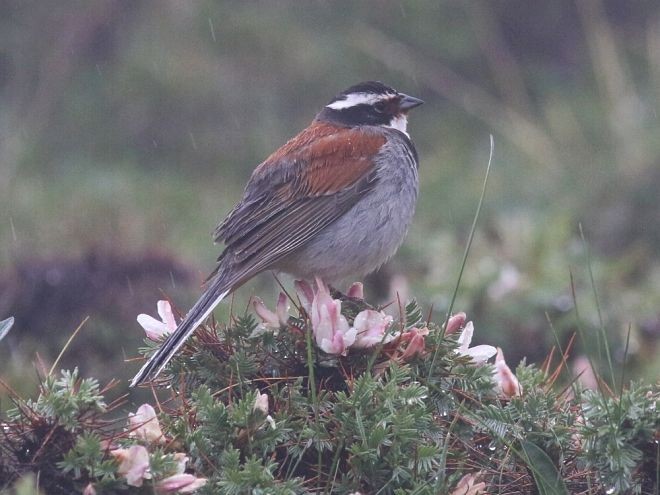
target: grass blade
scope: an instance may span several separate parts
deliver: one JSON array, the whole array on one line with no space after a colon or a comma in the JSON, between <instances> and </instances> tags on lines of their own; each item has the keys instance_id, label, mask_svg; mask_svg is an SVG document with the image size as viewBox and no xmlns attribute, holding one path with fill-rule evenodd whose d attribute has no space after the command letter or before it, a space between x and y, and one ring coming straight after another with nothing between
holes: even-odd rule
<instances>
[{"instance_id":1,"label":"grass blade","mask_svg":"<svg viewBox=\"0 0 660 495\"><path fill-rule=\"evenodd\" d=\"M569 495L567 489L558 471L549 456L538 446L528 441L522 441L521 445L525 460L532 472L540 495Z\"/></svg>"},{"instance_id":2,"label":"grass blade","mask_svg":"<svg viewBox=\"0 0 660 495\"><path fill-rule=\"evenodd\" d=\"M15 320L13 316L4 320L0 321L0 341L8 334L11 329L13 325Z\"/></svg>"},{"instance_id":3,"label":"grass blade","mask_svg":"<svg viewBox=\"0 0 660 495\"><path fill-rule=\"evenodd\" d=\"M456 283L450 304L447 311L442 331L442 337L444 337L444 332L446 327L454 305L471 246L476 229L476 225L481 212L491 168L492 161L494 150L494 139L492 133L490 136L490 146L489 157L480 197L470 231ZM438 352L438 348L437 347L432 357L431 368L432 370L435 364Z\"/></svg>"}]
</instances>

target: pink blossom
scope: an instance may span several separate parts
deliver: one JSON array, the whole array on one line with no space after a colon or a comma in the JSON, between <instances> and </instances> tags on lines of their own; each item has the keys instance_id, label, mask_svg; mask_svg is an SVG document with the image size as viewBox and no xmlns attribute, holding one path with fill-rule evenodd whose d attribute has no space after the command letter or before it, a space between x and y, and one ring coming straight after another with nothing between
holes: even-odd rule
<instances>
[{"instance_id":1,"label":"pink blossom","mask_svg":"<svg viewBox=\"0 0 660 495\"><path fill-rule=\"evenodd\" d=\"M282 292L280 292L277 303L276 308L276 313L281 327L285 327L288 323L290 306L288 297Z\"/></svg>"},{"instance_id":2,"label":"pink blossom","mask_svg":"<svg viewBox=\"0 0 660 495\"><path fill-rule=\"evenodd\" d=\"M405 303L406 301L410 299L410 287L408 279L405 275L399 274L395 274L390 280L388 291L388 299L394 301L401 303Z\"/></svg>"},{"instance_id":3,"label":"pink blossom","mask_svg":"<svg viewBox=\"0 0 660 495\"><path fill-rule=\"evenodd\" d=\"M268 309L265 304L261 298L255 296L252 301L253 307L257 315L262 321L265 326L269 328L279 328L279 321L277 315L273 312Z\"/></svg>"},{"instance_id":4,"label":"pink blossom","mask_svg":"<svg viewBox=\"0 0 660 495\"><path fill-rule=\"evenodd\" d=\"M142 326L145 331L148 338L152 340L158 340L171 333L177 328L177 325L169 302L165 300L160 300L157 304L157 311L162 321L159 321L149 315L143 314L138 315L137 319L138 323Z\"/></svg>"},{"instance_id":5,"label":"pink blossom","mask_svg":"<svg viewBox=\"0 0 660 495\"><path fill-rule=\"evenodd\" d=\"M265 417L266 415L264 422L266 422L274 429L276 429L276 425L274 419L268 414L269 410L269 399L267 394L258 393L253 406L253 411L260 411Z\"/></svg>"},{"instance_id":6,"label":"pink blossom","mask_svg":"<svg viewBox=\"0 0 660 495\"><path fill-rule=\"evenodd\" d=\"M273 312L268 309L260 298L256 297L253 298L253 306L255 311L262 321L266 328L274 329L278 329L287 325L289 317L289 312L290 307L288 299L284 293L280 292L276 308L276 312Z\"/></svg>"},{"instance_id":7,"label":"pink blossom","mask_svg":"<svg viewBox=\"0 0 660 495\"><path fill-rule=\"evenodd\" d=\"M125 477L128 485L137 487L142 486L144 479L150 479L151 475L149 471L149 455L147 449L141 445L134 445L126 449L117 449L110 452L120 463L117 473Z\"/></svg>"},{"instance_id":8,"label":"pink blossom","mask_svg":"<svg viewBox=\"0 0 660 495\"><path fill-rule=\"evenodd\" d=\"M156 442L163 443L165 440L158 421L154 408L148 404L143 404L138 409L136 413L129 413L129 422L131 429L129 436L151 443Z\"/></svg>"},{"instance_id":9,"label":"pink blossom","mask_svg":"<svg viewBox=\"0 0 660 495\"><path fill-rule=\"evenodd\" d=\"M429 329L425 327L421 329L413 327L401 337L403 341L409 340L409 342L405 350L401 356L401 360L408 361L417 355L422 354L425 350L425 336L429 334Z\"/></svg>"},{"instance_id":10,"label":"pink blossom","mask_svg":"<svg viewBox=\"0 0 660 495\"><path fill-rule=\"evenodd\" d=\"M497 391L503 396L508 398L521 395L523 390L518 380L505 361L502 349L498 347L495 363L495 370L494 374Z\"/></svg>"},{"instance_id":11,"label":"pink blossom","mask_svg":"<svg viewBox=\"0 0 660 495\"><path fill-rule=\"evenodd\" d=\"M498 279L488 287L488 294L491 299L498 301L502 299L509 294L521 288L521 273L514 265L507 263L501 267Z\"/></svg>"},{"instance_id":12,"label":"pink blossom","mask_svg":"<svg viewBox=\"0 0 660 495\"><path fill-rule=\"evenodd\" d=\"M573 372L577 378L578 381L584 388L594 390L598 389L598 379L588 359L585 355L578 355L573 363L572 368Z\"/></svg>"},{"instance_id":13,"label":"pink blossom","mask_svg":"<svg viewBox=\"0 0 660 495\"><path fill-rule=\"evenodd\" d=\"M353 298L362 300L363 298L364 300L364 293L363 284L360 282L354 282L349 288L347 292L347 296Z\"/></svg>"},{"instance_id":14,"label":"pink blossom","mask_svg":"<svg viewBox=\"0 0 660 495\"><path fill-rule=\"evenodd\" d=\"M463 312L459 312L449 318L446 326L445 335L449 335L456 332L458 330L465 324L466 318L466 314Z\"/></svg>"},{"instance_id":15,"label":"pink blossom","mask_svg":"<svg viewBox=\"0 0 660 495\"><path fill-rule=\"evenodd\" d=\"M184 453L175 453L174 455L174 459L176 462L175 474L181 474L185 472L186 465L189 459Z\"/></svg>"},{"instance_id":16,"label":"pink blossom","mask_svg":"<svg viewBox=\"0 0 660 495\"><path fill-rule=\"evenodd\" d=\"M482 473L478 472L476 473L471 473L463 476L459 481L455 489L451 493L451 495L477 495L486 493L486 484L483 482L477 482Z\"/></svg>"},{"instance_id":17,"label":"pink blossom","mask_svg":"<svg viewBox=\"0 0 660 495\"><path fill-rule=\"evenodd\" d=\"M96 495L96 493L97 493L93 484L92 483L88 483L88 484L83 491L83 495Z\"/></svg>"},{"instance_id":18,"label":"pink blossom","mask_svg":"<svg viewBox=\"0 0 660 495\"><path fill-rule=\"evenodd\" d=\"M393 334L385 335L385 332L392 322L393 318L384 313L373 310L363 310L354 318L354 329L357 331L356 340L353 346L356 348L364 348L371 347L382 342L385 343L389 342L397 336Z\"/></svg>"},{"instance_id":19,"label":"pink blossom","mask_svg":"<svg viewBox=\"0 0 660 495\"><path fill-rule=\"evenodd\" d=\"M267 394L258 393L255 401L253 407L253 411L261 411L264 415L268 415L269 403L269 399Z\"/></svg>"},{"instance_id":20,"label":"pink blossom","mask_svg":"<svg viewBox=\"0 0 660 495\"><path fill-rule=\"evenodd\" d=\"M338 354L345 355L348 349L355 341L357 332L355 328L349 327L347 320L341 313L341 301L332 299L328 290L324 283L317 276L316 281L318 289L313 298L310 316L314 335L318 346L325 352L329 354Z\"/></svg>"},{"instance_id":21,"label":"pink blossom","mask_svg":"<svg viewBox=\"0 0 660 495\"><path fill-rule=\"evenodd\" d=\"M156 487L158 493L192 493L206 484L207 479L203 478L198 478L191 474L176 474L159 481Z\"/></svg>"},{"instance_id":22,"label":"pink blossom","mask_svg":"<svg viewBox=\"0 0 660 495\"><path fill-rule=\"evenodd\" d=\"M486 345L480 345L470 348L469 346L473 336L474 328L472 322L468 322L462 332L458 339L459 347L456 351L458 354L471 357L476 364L483 364L494 355L495 355L497 351L494 346Z\"/></svg>"},{"instance_id":23,"label":"pink blossom","mask_svg":"<svg viewBox=\"0 0 660 495\"><path fill-rule=\"evenodd\" d=\"M315 293L311 285L307 282L303 280L298 280L293 283L301 303L307 314L311 314L312 308L312 303L315 297Z\"/></svg>"}]
</instances>

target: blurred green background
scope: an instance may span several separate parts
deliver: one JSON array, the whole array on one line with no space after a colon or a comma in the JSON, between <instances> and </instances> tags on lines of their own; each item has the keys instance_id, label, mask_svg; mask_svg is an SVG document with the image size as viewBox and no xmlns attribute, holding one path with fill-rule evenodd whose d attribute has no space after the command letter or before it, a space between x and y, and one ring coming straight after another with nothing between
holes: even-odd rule
<instances>
[{"instance_id":1,"label":"blurred green background","mask_svg":"<svg viewBox=\"0 0 660 495\"><path fill-rule=\"evenodd\" d=\"M252 168L309 122L322 105L343 88L363 80L378 79L427 102L412 114L409 129L421 157L421 196L413 228L396 258L368 281L367 297L384 302L397 290L405 297L415 296L440 321L449 304L484 177L491 133L495 139L495 155L487 195L456 305L475 321L477 341L502 346L509 362L542 361L558 337L564 346L580 322L589 344L578 343L573 356L589 351L601 365L596 335L602 325L610 339L616 367L626 362L627 376L659 377L660 293L660 7L657 1L593 0L530 2L523 0L426 1L228 2L165 0L36 1L4 0L0 5L0 319L15 315L16 327L0 346L0 377L21 392L36 385L35 363L49 368L65 341L86 315L90 317L60 365L81 367L84 375L127 379L139 368L134 358L144 335L134 319L139 312L155 314L157 300L168 294L182 313L191 305L221 248L211 244L210 232L238 199ZM237 292L234 309L241 312L254 292L273 305L277 285L267 273ZM591 255L590 264L578 229L581 223ZM226 318L228 304L215 313ZM572 286L580 314L576 317Z\"/></svg>"}]
</instances>

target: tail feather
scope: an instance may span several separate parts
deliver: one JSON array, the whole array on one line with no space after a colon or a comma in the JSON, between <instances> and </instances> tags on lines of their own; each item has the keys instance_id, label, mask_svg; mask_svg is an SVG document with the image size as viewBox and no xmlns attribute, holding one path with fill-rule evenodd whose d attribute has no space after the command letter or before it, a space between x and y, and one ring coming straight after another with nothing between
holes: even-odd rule
<instances>
[{"instance_id":1,"label":"tail feather","mask_svg":"<svg viewBox=\"0 0 660 495\"><path fill-rule=\"evenodd\" d=\"M156 352L144 365L132 380L130 386L133 387L158 376L163 369L196 328L200 326L213 310L226 296L233 289L220 279L216 279L193 306L174 332L170 334L162 345Z\"/></svg>"}]
</instances>

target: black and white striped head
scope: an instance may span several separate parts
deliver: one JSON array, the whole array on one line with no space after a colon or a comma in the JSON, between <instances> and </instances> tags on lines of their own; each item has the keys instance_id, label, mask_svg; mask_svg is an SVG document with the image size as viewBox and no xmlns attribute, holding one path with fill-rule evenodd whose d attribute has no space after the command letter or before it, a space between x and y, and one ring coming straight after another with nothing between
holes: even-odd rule
<instances>
[{"instance_id":1,"label":"black and white striped head","mask_svg":"<svg viewBox=\"0 0 660 495\"><path fill-rule=\"evenodd\" d=\"M373 81L367 81L353 86L342 92L330 101L318 115L316 119L351 127L364 125L389 127L397 129L407 135L406 129L407 125L407 111L422 104L422 100L399 92L379 82Z\"/></svg>"}]
</instances>

